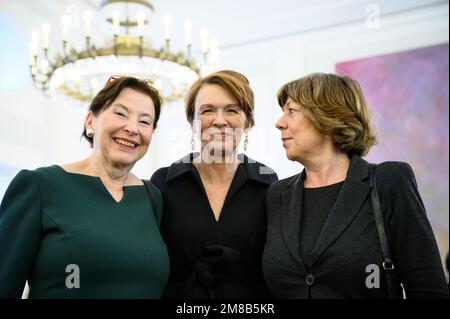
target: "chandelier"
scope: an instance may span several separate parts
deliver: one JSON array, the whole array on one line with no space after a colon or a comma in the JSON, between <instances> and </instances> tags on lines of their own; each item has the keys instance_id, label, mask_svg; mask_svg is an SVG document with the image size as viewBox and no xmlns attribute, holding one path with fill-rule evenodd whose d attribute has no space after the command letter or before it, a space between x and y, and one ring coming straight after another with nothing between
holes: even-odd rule
<instances>
[{"instance_id":1,"label":"chandelier","mask_svg":"<svg viewBox=\"0 0 450 319\"><path fill-rule=\"evenodd\" d=\"M217 41L209 36L205 29L200 30L201 43L198 57L201 63L197 63L192 51L192 23L187 19L184 24L185 30L183 48L176 53L172 48L172 17L166 13L163 20L164 40L159 49L154 48L149 32L154 8L150 2L143 0L105 0L100 5L98 15L108 29L109 35L99 47L93 38L99 38L101 33L95 32L93 21L94 15L89 11L85 11L82 18L83 32L71 32L71 15L63 15L61 19L61 41L59 47L53 50L53 58L50 58L50 25L42 24L42 32L34 31L30 45L30 71L34 86L54 98L84 103L90 101L111 75L129 75L150 81L160 92L165 102L170 102L182 98L190 85L201 75L205 75L217 69L218 55Z\"/></svg>"}]
</instances>

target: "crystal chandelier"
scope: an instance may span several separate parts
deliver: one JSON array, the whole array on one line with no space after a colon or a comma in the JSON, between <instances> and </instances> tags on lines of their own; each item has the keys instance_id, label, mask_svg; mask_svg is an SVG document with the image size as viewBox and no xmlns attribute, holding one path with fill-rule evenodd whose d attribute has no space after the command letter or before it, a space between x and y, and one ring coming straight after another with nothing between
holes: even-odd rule
<instances>
[{"instance_id":1,"label":"crystal chandelier","mask_svg":"<svg viewBox=\"0 0 450 319\"><path fill-rule=\"evenodd\" d=\"M84 103L89 102L111 75L131 75L150 81L161 93L166 103L182 98L188 88L199 76L214 71L217 67L219 53L216 40L209 37L205 29L201 30L200 64L197 64L192 51L192 23L187 19L185 23L185 47L176 54L172 49L172 17L168 14L164 15L164 43L159 50L153 47L152 40L147 34L154 9L150 2L143 0L105 0L100 4L99 16L111 32L100 47L92 39L97 35L93 27L93 14L89 11L84 12L82 19L84 37L80 35L82 45L77 47L75 39L76 34L69 32L71 24L71 16L65 14L61 19L61 35L62 41L53 58L50 58L49 49L50 27L47 23L42 26L42 32L34 31L30 45L31 57L30 70L34 86L55 98Z\"/></svg>"}]
</instances>

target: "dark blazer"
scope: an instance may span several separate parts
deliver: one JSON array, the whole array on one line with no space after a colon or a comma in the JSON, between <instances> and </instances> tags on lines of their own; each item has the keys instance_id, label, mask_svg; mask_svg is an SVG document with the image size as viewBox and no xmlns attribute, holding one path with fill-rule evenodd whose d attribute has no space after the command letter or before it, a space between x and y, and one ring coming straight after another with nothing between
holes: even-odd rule
<instances>
[{"instance_id":1,"label":"dark blazer","mask_svg":"<svg viewBox=\"0 0 450 319\"><path fill-rule=\"evenodd\" d=\"M268 226L268 235L263 257L263 272L270 290L278 298L387 298L386 278L382 268L382 254L370 198L369 172L370 164L357 155L351 157L351 163L339 196L331 210L316 244L312 251L310 264L305 265L300 254L300 226L302 214L302 197L304 181L306 174L305 170L301 173L273 184L268 191L267 200ZM407 298L448 298L448 290L436 242L419 193L413 171L407 163L399 162L386 162L379 165L377 171L377 185L389 240L399 280L404 286ZM377 265L379 270L379 288L373 287L375 271L370 265ZM370 288L365 284L369 281Z\"/></svg>"}]
</instances>

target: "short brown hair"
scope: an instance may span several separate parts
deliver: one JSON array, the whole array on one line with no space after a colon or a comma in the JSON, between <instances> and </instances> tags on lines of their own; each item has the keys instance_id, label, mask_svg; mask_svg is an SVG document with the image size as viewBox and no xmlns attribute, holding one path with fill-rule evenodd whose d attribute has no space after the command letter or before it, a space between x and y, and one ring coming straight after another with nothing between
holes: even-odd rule
<instances>
[{"instance_id":1,"label":"short brown hair","mask_svg":"<svg viewBox=\"0 0 450 319\"><path fill-rule=\"evenodd\" d=\"M195 101L199 91L204 85L211 84L218 85L227 90L237 99L247 119L246 124L247 128L250 128L254 126L254 94L249 84L248 80L245 76L238 72L230 70L221 70L223 71L218 71L207 76L199 79L190 87L185 99L186 115L188 121L192 126L195 112Z\"/></svg>"},{"instance_id":2,"label":"short brown hair","mask_svg":"<svg viewBox=\"0 0 450 319\"><path fill-rule=\"evenodd\" d=\"M317 130L325 135L330 135L334 144L342 151L350 155L355 154L362 156L366 155L369 151L371 147L377 143L376 135L370 121L370 114L361 88L358 82L347 76L340 76L335 74L313 73L283 85L278 91L277 96L279 105L283 107L289 97L296 103L300 105L306 117L311 120Z\"/></svg>"},{"instance_id":3,"label":"short brown hair","mask_svg":"<svg viewBox=\"0 0 450 319\"><path fill-rule=\"evenodd\" d=\"M125 88L130 88L149 96L153 102L155 110L155 117L153 123L153 128L156 129L161 110L162 98L157 90L145 81L134 77L124 76L108 82L103 89L99 91L92 101L89 107L89 111L93 113L94 117L103 111L108 108ZM91 148L93 147L93 138L87 136L86 131L84 127L82 135L90 144Z\"/></svg>"}]
</instances>

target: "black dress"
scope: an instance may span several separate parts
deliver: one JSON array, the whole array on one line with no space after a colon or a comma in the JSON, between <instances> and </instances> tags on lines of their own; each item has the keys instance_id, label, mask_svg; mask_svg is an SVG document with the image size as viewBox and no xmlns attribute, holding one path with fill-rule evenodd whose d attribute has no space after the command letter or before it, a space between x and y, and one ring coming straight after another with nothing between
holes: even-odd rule
<instances>
[{"instance_id":1,"label":"black dress","mask_svg":"<svg viewBox=\"0 0 450 319\"><path fill-rule=\"evenodd\" d=\"M266 220L265 201L267 188L278 179L273 170L243 155L239 155L240 162L227 195L218 221L216 221L199 174L192 162L194 154L189 155L167 167L161 168L153 174L151 181L162 191L164 203L162 225L161 231L168 248L170 263L170 278L164 294L164 298L265 298L269 296L262 274L262 255L266 237Z\"/></svg>"}]
</instances>

